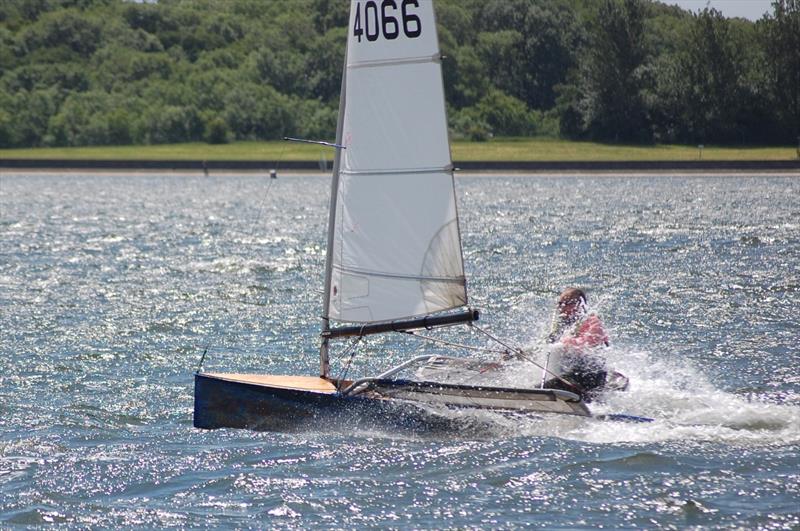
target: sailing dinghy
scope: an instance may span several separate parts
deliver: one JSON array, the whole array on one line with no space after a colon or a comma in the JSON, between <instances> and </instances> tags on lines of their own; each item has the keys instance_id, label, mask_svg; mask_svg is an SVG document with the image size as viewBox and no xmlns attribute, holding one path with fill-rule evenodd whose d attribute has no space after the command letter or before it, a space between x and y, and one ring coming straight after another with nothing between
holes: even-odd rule
<instances>
[{"instance_id":1,"label":"sailing dinghy","mask_svg":"<svg viewBox=\"0 0 800 531\"><path fill-rule=\"evenodd\" d=\"M439 48L432 2L427 0L352 0L336 140L330 202L320 355L319 376L268 375L201 372L195 375L194 425L199 428L289 429L309 420L343 414L349 418L407 419L433 408L472 408L527 413L554 413L589 416L590 412L579 395L564 390L515 388L402 378L396 376L408 372L425 375L424 366L464 363L439 356L419 356L372 377L350 380L335 379L330 375L329 350L332 342L342 338L469 324L478 319L478 311L468 308L452 166L449 146Z\"/></svg>"}]
</instances>

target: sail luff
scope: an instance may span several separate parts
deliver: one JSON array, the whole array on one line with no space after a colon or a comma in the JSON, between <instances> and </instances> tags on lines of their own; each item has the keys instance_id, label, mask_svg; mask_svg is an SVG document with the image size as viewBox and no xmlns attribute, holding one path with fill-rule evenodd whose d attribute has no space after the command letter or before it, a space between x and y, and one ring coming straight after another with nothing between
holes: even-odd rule
<instances>
[{"instance_id":1,"label":"sail luff","mask_svg":"<svg viewBox=\"0 0 800 531\"><path fill-rule=\"evenodd\" d=\"M320 373L322 378L327 378L329 374L329 339L326 334L330 327L329 313L333 259L334 238L340 165L341 165L342 147L336 148L332 171L332 177L330 191L330 199L324 282L322 317L322 329L320 349ZM339 111L337 123L335 145L342 146L342 134L346 101L347 55L345 50L345 58L342 70L342 79L340 89Z\"/></svg>"}]
</instances>

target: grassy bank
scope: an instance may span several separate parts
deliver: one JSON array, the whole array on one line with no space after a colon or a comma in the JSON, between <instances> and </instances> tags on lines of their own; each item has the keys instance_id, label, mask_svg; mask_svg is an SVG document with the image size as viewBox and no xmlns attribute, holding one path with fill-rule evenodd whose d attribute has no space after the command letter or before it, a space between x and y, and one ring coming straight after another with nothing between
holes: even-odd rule
<instances>
[{"instance_id":1,"label":"grassy bank","mask_svg":"<svg viewBox=\"0 0 800 531\"><path fill-rule=\"evenodd\" d=\"M333 156L333 149L314 145L276 141L272 142L239 142L221 145L195 143L143 146L117 146L62 148L0 149L0 158L92 160L262 160L269 161L292 160L318 160L323 157L330 160ZM698 146L663 145L649 146L627 146L538 138L506 138L483 142L456 141L452 143L453 160L462 161L604 161L698 160L701 156ZM797 147L729 147L707 146L702 150L702 160L792 160L798 157Z\"/></svg>"}]
</instances>

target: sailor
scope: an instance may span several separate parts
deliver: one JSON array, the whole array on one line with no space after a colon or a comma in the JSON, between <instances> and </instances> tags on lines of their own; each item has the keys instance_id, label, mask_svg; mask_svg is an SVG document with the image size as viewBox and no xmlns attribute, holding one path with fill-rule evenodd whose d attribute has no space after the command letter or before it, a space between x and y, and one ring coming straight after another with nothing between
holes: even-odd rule
<instances>
[{"instance_id":1,"label":"sailor","mask_svg":"<svg viewBox=\"0 0 800 531\"><path fill-rule=\"evenodd\" d=\"M607 372L604 358L598 351L600 347L609 346L609 339L602 322L596 314L588 312L586 294L580 289L572 287L566 289L560 294L554 318L552 330L548 337L548 342L563 347L562 362L563 374L558 378L554 378L545 383L545 387L572 391L582 396L587 402L606 385Z\"/></svg>"}]
</instances>

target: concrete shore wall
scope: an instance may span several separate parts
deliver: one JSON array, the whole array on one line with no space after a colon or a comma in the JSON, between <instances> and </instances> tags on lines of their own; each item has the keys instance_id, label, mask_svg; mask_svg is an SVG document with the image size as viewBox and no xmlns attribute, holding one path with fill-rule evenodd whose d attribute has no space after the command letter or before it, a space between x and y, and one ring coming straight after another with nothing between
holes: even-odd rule
<instances>
[{"instance_id":1,"label":"concrete shore wall","mask_svg":"<svg viewBox=\"0 0 800 531\"><path fill-rule=\"evenodd\" d=\"M455 161L455 167L465 171L523 171L528 172L601 171L640 172L691 171L754 171L758 172L783 171L800 171L800 159L763 161L751 160L728 161L708 160L676 161ZM218 161L180 160L81 160L59 159L0 159L0 169L73 170L184 170L208 171L231 170L251 171L258 170L268 171L272 169L323 171L330 170L330 162L325 168L317 161Z\"/></svg>"}]
</instances>

